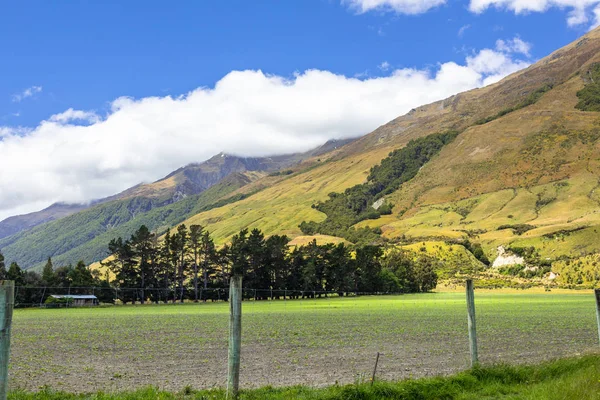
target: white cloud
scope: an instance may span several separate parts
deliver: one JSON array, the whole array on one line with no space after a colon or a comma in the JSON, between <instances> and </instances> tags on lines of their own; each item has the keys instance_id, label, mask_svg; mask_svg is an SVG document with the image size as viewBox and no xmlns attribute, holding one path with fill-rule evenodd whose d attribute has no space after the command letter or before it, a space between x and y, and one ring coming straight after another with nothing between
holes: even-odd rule
<instances>
[{"instance_id":1,"label":"white cloud","mask_svg":"<svg viewBox=\"0 0 600 400\"><path fill-rule=\"evenodd\" d=\"M467 30L472 26L469 24L465 24L467 25L463 25L458 31L457 35L458 37L462 37L466 31Z\"/></svg>"},{"instance_id":2,"label":"white cloud","mask_svg":"<svg viewBox=\"0 0 600 400\"><path fill-rule=\"evenodd\" d=\"M347 138L364 134L417 106L445 98L453 94L495 81L528 64L511 59L508 53L487 49L467 57L464 63L447 62L439 65L435 70L403 69L393 70L388 76L357 79L320 70L308 70L288 78L251 70L231 72L218 81L213 88L199 88L179 97L118 98L111 103L111 110L103 119L93 112L70 109L52 116L34 128L0 127L0 159L5 167L0 169L0 219L19 212L34 211L57 201L82 202L111 195L143 181L153 181L188 163L202 161L222 151L247 156L258 156L304 151L317 146L332 138ZM73 124L72 121L84 121L89 125Z\"/></svg>"},{"instance_id":3,"label":"white cloud","mask_svg":"<svg viewBox=\"0 0 600 400\"><path fill-rule=\"evenodd\" d=\"M389 62L385 61L384 61L377 67L381 70L384 71L388 71L390 69L390 65Z\"/></svg>"},{"instance_id":4,"label":"white cloud","mask_svg":"<svg viewBox=\"0 0 600 400\"><path fill-rule=\"evenodd\" d=\"M506 76L530 65L529 63L521 60L513 60L507 54L488 49L484 49L474 56L470 57L467 57L467 66L480 74L484 75L483 84L484 86L497 82Z\"/></svg>"},{"instance_id":5,"label":"white cloud","mask_svg":"<svg viewBox=\"0 0 600 400\"><path fill-rule=\"evenodd\" d=\"M598 8L600 0L470 0L469 8L472 12L481 13L491 7L510 10L517 14L522 14L530 12L544 12L552 8L568 9L567 22L569 26L574 26L588 23L590 19Z\"/></svg>"},{"instance_id":6,"label":"white cloud","mask_svg":"<svg viewBox=\"0 0 600 400\"><path fill-rule=\"evenodd\" d=\"M420 14L446 3L446 0L341 0L343 4L347 5L358 13L365 13L373 10L387 12L393 12L401 14Z\"/></svg>"},{"instance_id":7,"label":"white cloud","mask_svg":"<svg viewBox=\"0 0 600 400\"><path fill-rule=\"evenodd\" d=\"M42 87L40 86L32 86L28 88L19 93L13 95L12 97L12 101L15 102L20 102L25 99L33 96L38 93L42 92Z\"/></svg>"},{"instance_id":8,"label":"white cloud","mask_svg":"<svg viewBox=\"0 0 600 400\"><path fill-rule=\"evenodd\" d=\"M102 119L95 112L78 110L74 110L73 108L69 108L69 109L61 113L53 115L48 119L52 122L55 122L63 124L67 124L71 122L78 121L83 121L92 124L100 121Z\"/></svg>"},{"instance_id":9,"label":"white cloud","mask_svg":"<svg viewBox=\"0 0 600 400\"><path fill-rule=\"evenodd\" d=\"M531 43L526 42L518 37L508 40L504 40L500 39L496 41L496 50L507 53L515 53L522 54L528 57L530 56L530 51L532 46Z\"/></svg>"},{"instance_id":10,"label":"white cloud","mask_svg":"<svg viewBox=\"0 0 600 400\"><path fill-rule=\"evenodd\" d=\"M600 5L598 5L594 10L594 21L590 29L594 29L600 26Z\"/></svg>"}]
</instances>

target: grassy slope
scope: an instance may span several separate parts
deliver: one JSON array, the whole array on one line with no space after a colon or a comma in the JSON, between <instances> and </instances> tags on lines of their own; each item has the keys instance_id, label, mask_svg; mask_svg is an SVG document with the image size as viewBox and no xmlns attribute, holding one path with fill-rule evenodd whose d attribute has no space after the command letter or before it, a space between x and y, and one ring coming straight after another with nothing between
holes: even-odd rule
<instances>
[{"instance_id":1,"label":"grassy slope","mask_svg":"<svg viewBox=\"0 0 600 400\"><path fill-rule=\"evenodd\" d=\"M370 152L320 164L304 172L292 176L279 182L244 200L216 209L211 210L194 216L185 221L186 224L199 224L207 226L215 239L216 243L224 243L243 228L258 228L269 234L277 233L290 235L295 237L301 235L298 225L304 220L322 220L325 215L311 208L316 201L327 199L327 194L334 191L338 192L364 181L370 168L390 152L390 148L380 148Z\"/></svg>"},{"instance_id":2,"label":"grassy slope","mask_svg":"<svg viewBox=\"0 0 600 400\"><path fill-rule=\"evenodd\" d=\"M597 113L552 110L556 105L568 100L570 106L577 101L571 86L577 87L576 78L550 92L537 104L480 127L469 129L456 141L443 150L439 157L426 166L416 178L390 198L396 205L395 216L375 221L366 221L361 225L380 226L387 238L394 238L403 235L414 238L439 237L453 238L470 236L481 241L490 256L495 256L495 247L512 243L519 246L534 246L540 248L542 256L552 258L564 255L573 256L600 251L600 244L592 238L600 222L599 205L597 190L600 176L600 120ZM537 227L521 235L509 229L497 230L501 225L529 224ZM550 235L565 231L575 231L563 235L560 241ZM489 137L497 138L490 144Z\"/></svg>"},{"instance_id":3,"label":"grassy slope","mask_svg":"<svg viewBox=\"0 0 600 400\"><path fill-rule=\"evenodd\" d=\"M288 388L267 388L242 391L239 398L249 400L281 400L285 399L338 400L354 399L358 400L401 399L449 399L464 400L487 399L545 399L549 400L568 399L592 400L600 398L600 356L587 356L585 357L560 360L535 366L504 366L476 368L450 377L400 381L396 383L377 382L373 385L366 383L342 386L334 386L318 389L309 388L300 386ZM104 394L74 395L60 392L44 391L37 393L14 392L9 395L10 400L159 400L226 399L226 393L222 390L195 391L191 389L180 393L161 392L152 388L119 394Z\"/></svg>"},{"instance_id":4,"label":"grassy slope","mask_svg":"<svg viewBox=\"0 0 600 400\"><path fill-rule=\"evenodd\" d=\"M460 94L444 101L421 107L343 148L338 158L311 170L277 182L257 195L238 203L194 216L188 222L208 224L219 243L223 243L241 228L261 228L266 234L285 233L294 237L301 235L296 225L303 220L321 221L325 216L309 207L332 191L341 191L354 184L364 182L367 169L380 161L389 149L403 146L409 139L452 128L470 127L421 170L417 177L388 198L395 204L394 214L375 220L361 222L358 226L380 226L386 237L393 240L402 237L417 240L470 238L482 242L489 257L495 256L495 247L501 244L540 245L544 257L573 256L600 250L600 245L590 237L600 220L597 210L600 200L596 189L600 176L600 118L598 113L577 111L574 107L578 100L575 93L584 85L577 72L599 59L600 30L595 30L584 39L548 57L529 69L514 75L496 85ZM473 125L475 121L517 104L525 97L549 81L556 86L544 94L537 103L515 111L482 125ZM550 248L547 235L558 231L574 229L581 226L590 226L590 230L579 231L568 236L561 246ZM526 223L539 228L521 235L509 229L498 231L500 225ZM311 239L303 236L302 243Z\"/></svg>"}]
</instances>

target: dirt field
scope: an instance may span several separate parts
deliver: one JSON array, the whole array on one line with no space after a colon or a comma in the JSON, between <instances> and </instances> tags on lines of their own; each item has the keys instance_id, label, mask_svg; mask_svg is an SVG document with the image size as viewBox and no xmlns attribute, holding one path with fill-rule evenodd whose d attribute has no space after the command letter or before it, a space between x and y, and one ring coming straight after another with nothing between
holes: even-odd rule
<instances>
[{"instance_id":1,"label":"dirt field","mask_svg":"<svg viewBox=\"0 0 600 400\"><path fill-rule=\"evenodd\" d=\"M274 386L301 384L316 386L370 379L377 351L382 353L377 374L379 379L393 380L401 378L445 374L467 368L469 363L466 307L463 293L437 294L260 302L244 302L241 387ZM186 386L206 388L225 385L227 360L228 306L225 302L203 304L127 306L87 309L27 309L14 311L10 387L35 390L45 386L75 392L130 389L151 385L170 390L180 390ZM477 320L480 359L483 363L510 362L531 362L594 351L599 348L593 294L499 294L483 292L476 294Z\"/></svg>"}]
</instances>

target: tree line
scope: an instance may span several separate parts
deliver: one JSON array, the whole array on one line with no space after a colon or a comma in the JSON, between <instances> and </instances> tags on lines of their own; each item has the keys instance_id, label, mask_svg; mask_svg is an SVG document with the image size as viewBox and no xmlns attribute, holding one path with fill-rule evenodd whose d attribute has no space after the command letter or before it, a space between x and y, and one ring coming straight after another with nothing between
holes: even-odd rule
<instances>
[{"instance_id":1,"label":"tree line","mask_svg":"<svg viewBox=\"0 0 600 400\"><path fill-rule=\"evenodd\" d=\"M204 226L182 224L159 240L159 236L143 225L128 239L118 237L108 243L109 258L102 264L106 270L90 269L83 260L73 265L55 267L49 258L41 273L23 269L14 261L6 268L4 257L0 252L0 279L15 280L17 305L33 305L42 303L52 294L95 294L102 303L113 303L117 299L124 303L139 302L175 302L226 299L229 280L232 274L243 274L245 290L244 297L258 300L283 297L292 298L321 296L323 292L336 293L341 296L364 293L408 293L429 291L437 285L436 260L426 255L395 249L387 252L381 247L371 245L351 246L344 243L319 245L315 240L303 246L290 246L290 238L284 235L266 236L258 229L243 229L222 247L217 248L208 230Z\"/></svg>"},{"instance_id":2,"label":"tree line","mask_svg":"<svg viewBox=\"0 0 600 400\"><path fill-rule=\"evenodd\" d=\"M36 305L44 302L50 294L90 294L90 288L96 288L94 292L100 301L105 303L114 302L114 292L108 280L97 271L91 270L83 261L79 261L75 266L70 265L55 268L50 257L43 268L41 274L35 271L22 269L17 262L11 262L7 270L4 256L0 252L0 280L14 280L16 289L15 294L15 306L22 306Z\"/></svg>"},{"instance_id":3,"label":"tree line","mask_svg":"<svg viewBox=\"0 0 600 400\"><path fill-rule=\"evenodd\" d=\"M142 225L129 239L115 238L108 244L110 259L104 264L114 275L113 286L124 288L139 288L136 292L123 293L121 300L125 302L136 301L183 301L187 299L196 301L209 299L220 294L214 289L227 287L231 274L243 274L245 287L260 290L244 295L259 300L271 297L311 297L323 292L334 292L342 296L351 293L400 292L420 292L432 290L437 285L436 262L433 258L395 249L385 254L381 247L369 245L351 247L343 243L318 245L315 240L304 246L290 246L290 239L284 235L275 235L267 237L258 229L249 230L245 229L233 236L231 242L218 249L205 227L198 225L187 226L182 224L159 241L157 235Z\"/></svg>"}]
</instances>

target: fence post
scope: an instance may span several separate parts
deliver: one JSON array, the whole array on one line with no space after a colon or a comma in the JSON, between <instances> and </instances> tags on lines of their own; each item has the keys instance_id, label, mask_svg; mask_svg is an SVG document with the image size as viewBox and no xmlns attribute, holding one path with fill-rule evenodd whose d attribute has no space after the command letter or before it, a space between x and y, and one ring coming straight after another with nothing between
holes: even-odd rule
<instances>
[{"instance_id":1,"label":"fence post","mask_svg":"<svg viewBox=\"0 0 600 400\"><path fill-rule=\"evenodd\" d=\"M230 309L230 321L229 325L230 329L229 337L228 360L227 399L237 399L238 395L239 385L240 356L241 348L241 325L242 303L242 275L235 275L231 277L230 286L229 303Z\"/></svg>"},{"instance_id":2,"label":"fence post","mask_svg":"<svg viewBox=\"0 0 600 400\"><path fill-rule=\"evenodd\" d=\"M469 338L471 361L471 368L478 364L477 338L476 329L475 303L474 300L474 288L472 279L468 279L466 282L466 294L468 314L468 322Z\"/></svg>"},{"instance_id":3,"label":"fence post","mask_svg":"<svg viewBox=\"0 0 600 400\"><path fill-rule=\"evenodd\" d=\"M596 305L596 312L598 328L599 339L600 341L600 289L595 289L594 291L595 295Z\"/></svg>"},{"instance_id":4,"label":"fence post","mask_svg":"<svg viewBox=\"0 0 600 400\"><path fill-rule=\"evenodd\" d=\"M3 280L5 281L0 281L0 400L7 400L8 382L8 371L10 352L10 343L12 319L14 303L14 281Z\"/></svg>"}]
</instances>

